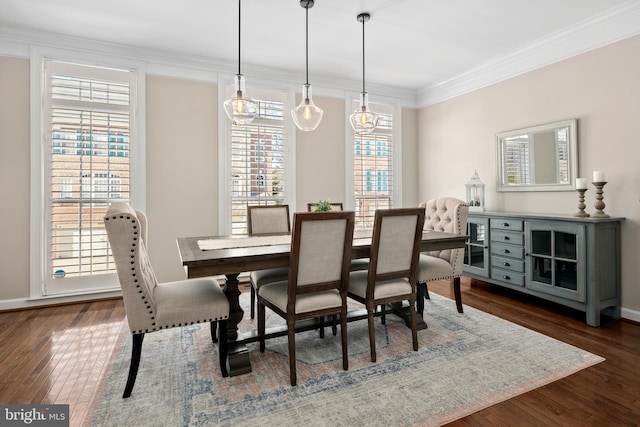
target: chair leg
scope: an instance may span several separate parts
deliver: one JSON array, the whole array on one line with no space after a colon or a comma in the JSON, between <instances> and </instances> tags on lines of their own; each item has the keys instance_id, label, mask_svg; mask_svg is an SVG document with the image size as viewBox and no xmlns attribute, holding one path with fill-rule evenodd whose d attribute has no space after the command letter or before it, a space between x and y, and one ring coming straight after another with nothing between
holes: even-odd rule
<instances>
[{"instance_id":1,"label":"chair leg","mask_svg":"<svg viewBox=\"0 0 640 427\"><path fill-rule=\"evenodd\" d=\"M123 398L127 398L131 395L135 382L141 356L142 345L145 333L139 334L133 334L132 339L133 344L132 349L132 353L129 372L128 377L123 396Z\"/></svg>"},{"instance_id":2,"label":"chair leg","mask_svg":"<svg viewBox=\"0 0 640 427\"><path fill-rule=\"evenodd\" d=\"M290 368L290 380L292 386L296 386L297 382L296 368L295 345L295 321L291 320L287 320L288 338L288 352Z\"/></svg>"},{"instance_id":3,"label":"chair leg","mask_svg":"<svg viewBox=\"0 0 640 427\"><path fill-rule=\"evenodd\" d=\"M253 319L255 318L256 295L256 291L252 283L250 286L250 318Z\"/></svg>"},{"instance_id":4,"label":"chair leg","mask_svg":"<svg viewBox=\"0 0 640 427\"><path fill-rule=\"evenodd\" d=\"M460 277L456 277L453 279L452 288L453 286L453 291L455 298L457 310L459 313L463 313L463 307L461 297L461 281Z\"/></svg>"},{"instance_id":5,"label":"chair leg","mask_svg":"<svg viewBox=\"0 0 640 427\"><path fill-rule=\"evenodd\" d=\"M345 371L348 370L348 343L347 336L348 338L347 331L347 315L346 308L343 308L340 316L341 324L340 330L342 342L342 346L343 368ZM335 315L334 317L334 324L335 322Z\"/></svg>"},{"instance_id":6,"label":"chair leg","mask_svg":"<svg viewBox=\"0 0 640 427\"><path fill-rule=\"evenodd\" d=\"M228 377L229 375L227 367L228 353L227 328L227 319L219 321L219 329L220 333L219 342L219 361L220 365L221 373L223 377ZM213 327L213 322L212 323L212 329Z\"/></svg>"},{"instance_id":7,"label":"chair leg","mask_svg":"<svg viewBox=\"0 0 640 427\"><path fill-rule=\"evenodd\" d=\"M324 329L325 325L324 324L324 316L320 316L318 319L319 323L319 334L320 338L324 338Z\"/></svg>"},{"instance_id":8,"label":"chair leg","mask_svg":"<svg viewBox=\"0 0 640 427\"><path fill-rule=\"evenodd\" d=\"M426 282L416 282L416 311L424 318L424 300L428 299L428 292Z\"/></svg>"},{"instance_id":9,"label":"chair leg","mask_svg":"<svg viewBox=\"0 0 640 427\"><path fill-rule=\"evenodd\" d=\"M416 311L414 305L412 301L411 300L409 306L410 320L410 324L412 332L413 349L414 351L418 351L418 345L417 328Z\"/></svg>"},{"instance_id":10,"label":"chair leg","mask_svg":"<svg viewBox=\"0 0 640 427\"><path fill-rule=\"evenodd\" d=\"M381 315L381 324L386 325L386 308L384 304L382 304L380 305Z\"/></svg>"},{"instance_id":11,"label":"chair leg","mask_svg":"<svg viewBox=\"0 0 640 427\"><path fill-rule=\"evenodd\" d=\"M266 319L265 312L266 310L264 305L258 300L257 309L258 307L258 326L259 346L260 352L265 352L265 323Z\"/></svg>"},{"instance_id":12,"label":"chair leg","mask_svg":"<svg viewBox=\"0 0 640 427\"><path fill-rule=\"evenodd\" d=\"M376 361L375 335L374 314L374 306L370 306L372 307L367 307L368 323L369 335L370 347L371 357L371 361L375 363Z\"/></svg>"},{"instance_id":13,"label":"chair leg","mask_svg":"<svg viewBox=\"0 0 640 427\"><path fill-rule=\"evenodd\" d=\"M337 317L338 316L334 315L332 317L332 332L333 336L336 336L337 334Z\"/></svg>"},{"instance_id":14,"label":"chair leg","mask_svg":"<svg viewBox=\"0 0 640 427\"><path fill-rule=\"evenodd\" d=\"M211 336L213 344L218 342L216 331L217 327L217 321L211 321L210 324Z\"/></svg>"}]
</instances>

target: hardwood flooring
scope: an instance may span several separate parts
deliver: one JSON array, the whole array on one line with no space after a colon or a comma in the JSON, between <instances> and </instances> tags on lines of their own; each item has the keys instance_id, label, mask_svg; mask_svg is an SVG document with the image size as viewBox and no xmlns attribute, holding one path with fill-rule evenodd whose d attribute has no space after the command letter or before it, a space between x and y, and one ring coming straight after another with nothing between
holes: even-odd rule
<instances>
[{"instance_id":1,"label":"hardwood flooring","mask_svg":"<svg viewBox=\"0 0 640 427\"><path fill-rule=\"evenodd\" d=\"M617 321L603 317L601 327L595 328L586 325L583 313L485 283L463 279L462 284L463 303L605 357L606 361L550 384L473 414L450 424L456 426L640 426L640 325L627 321ZM0 313L0 403L44 404L65 403L70 405L70 426L84 426L89 405L98 388L116 343L125 315L122 300L117 299L78 304ZM429 283L429 291L452 297L449 281Z\"/></svg>"}]
</instances>

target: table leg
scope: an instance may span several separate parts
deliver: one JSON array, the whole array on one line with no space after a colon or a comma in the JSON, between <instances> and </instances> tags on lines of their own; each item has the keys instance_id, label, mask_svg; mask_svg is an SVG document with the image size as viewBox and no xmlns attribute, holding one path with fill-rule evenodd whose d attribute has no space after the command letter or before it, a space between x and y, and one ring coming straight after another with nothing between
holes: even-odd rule
<instances>
[{"instance_id":1,"label":"table leg","mask_svg":"<svg viewBox=\"0 0 640 427\"><path fill-rule=\"evenodd\" d=\"M240 304L239 300L241 293L239 287L238 274L227 274L224 288L223 290L230 304L230 314L227 324L228 344L228 369L230 377L246 373L251 372L251 367L247 347L243 341L238 341L238 325L243 318L244 312Z\"/></svg>"}]
</instances>

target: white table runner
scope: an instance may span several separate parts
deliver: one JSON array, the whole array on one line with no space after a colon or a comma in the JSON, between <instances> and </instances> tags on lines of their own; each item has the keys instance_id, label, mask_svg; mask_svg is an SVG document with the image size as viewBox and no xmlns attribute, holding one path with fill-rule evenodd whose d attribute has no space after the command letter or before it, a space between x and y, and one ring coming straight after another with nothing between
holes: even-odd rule
<instances>
[{"instance_id":1,"label":"white table runner","mask_svg":"<svg viewBox=\"0 0 640 427\"><path fill-rule=\"evenodd\" d=\"M291 235L251 236L242 235L242 236L223 238L202 239L197 241L199 248L204 251L211 250L229 249L251 247L278 245L289 244L291 243ZM356 230L354 233L354 239L370 238L372 232L369 228L364 230Z\"/></svg>"}]
</instances>

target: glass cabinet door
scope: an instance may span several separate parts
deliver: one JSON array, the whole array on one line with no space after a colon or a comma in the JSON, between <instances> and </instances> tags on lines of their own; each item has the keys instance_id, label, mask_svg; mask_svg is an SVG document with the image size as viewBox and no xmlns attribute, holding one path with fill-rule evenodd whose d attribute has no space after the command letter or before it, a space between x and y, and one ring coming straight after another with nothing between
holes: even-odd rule
<instances>
[{"instance_id":1,"label":"glass cabinet door","mask_svg":"<svg viewBox=\"0 0 640 427\"><path fill-rule=\"evenodd\" d=\"M489 272L488 267L489 264L487 239L489 238L488 233L488 218L481 218L469 217L467 224L467 235L469 236L465 246L464 261L464 271L468 273L474 273L479 275L488 276Z\"/></svg>"},{"instance_id":2,"label":"glass cabinet door","mask_svg":"<svg viewBox=\"0 0 640 427\"><path fill-rule=\"evenodd\" d=\"M525 227L526 237L526 270L528 277L528 286L533 289L579 301L584 301L585 289L585 237L584 226L576 224L528 221Z\"/></svg>"}]
</instances>

